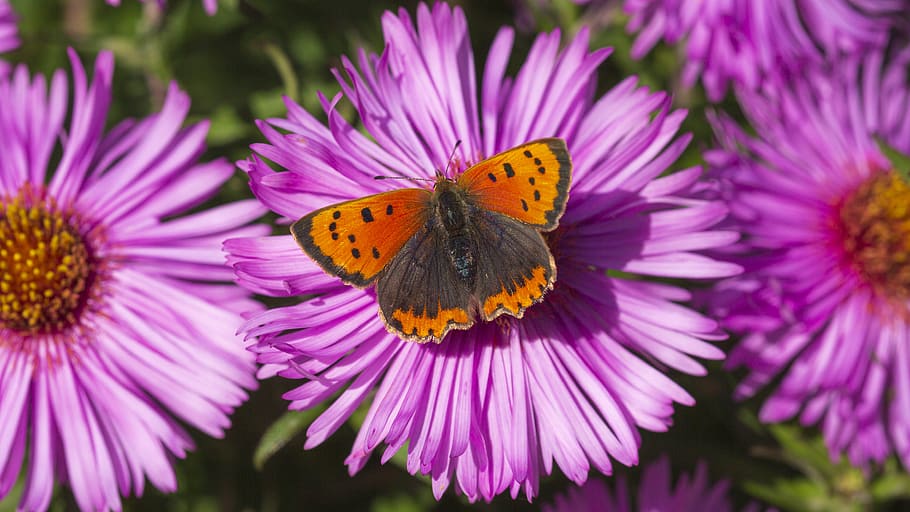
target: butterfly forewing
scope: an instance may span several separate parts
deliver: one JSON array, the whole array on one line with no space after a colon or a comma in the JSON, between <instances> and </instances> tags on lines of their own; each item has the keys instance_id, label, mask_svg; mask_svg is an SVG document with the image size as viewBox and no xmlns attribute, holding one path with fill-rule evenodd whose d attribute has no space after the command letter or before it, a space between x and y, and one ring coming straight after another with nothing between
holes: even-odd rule
<instances>
[{"instance_id":1,"label":"butterfly forewing","mask_svg":"<svg viewBox=\"0 0 910 512\"><path fill-rule=\"evenodd\" d=\"M571 177L572 165L564 140L555 138L548 138L527 143L496 155L469 168L458 179L458 184L467 191L470 199L474 205L486 210L498 212L545 231L555 228L565 208Z\"/></svg>"},{"instance_id":2,"label":"butterfly forewing","mask_svg":"<svg viewBox=\"0 0 910 512\"><path fill-rule=\"evenodd\" d=\"M361 287L368 286L399 252L406 242L416 234L427 222L431 192L425 189L409 188L386 192L329 206L306 215L291 226L291 233L304 251L326 271L341 278L346 283Z\"/></svg>"}]
</instances>

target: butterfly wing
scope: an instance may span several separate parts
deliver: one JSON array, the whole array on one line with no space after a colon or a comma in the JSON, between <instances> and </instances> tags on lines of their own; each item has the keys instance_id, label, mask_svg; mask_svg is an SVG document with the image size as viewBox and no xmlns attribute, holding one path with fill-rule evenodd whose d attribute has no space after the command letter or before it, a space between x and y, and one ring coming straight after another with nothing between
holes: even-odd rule
<instances>
[{"instance_id":1,"label":"butterfly wing","mask_svg":"<svg viewBox=\"0 0 910 512\"><path fill-rule=\"evenodd\" d=\"M424 189L408 188L386 192L332 205L313 212L303 217L291 226L291 233L303 250L327 272L341 278L345 283L360 287L368 286L398 253L408 240L414 236L427 222L431 192Z\"/></svg>"},{"instance_id":2,"label":"butterfly wing","mask_svg":"<svg viewBox=\"0 0 910 512\"><path fill-rule=\"evenodd\" d=\"M543 237L538 229L496 212L477 210L472 217L472 228L474 235L477 266L477 276L474 293L484 320L490 321L505 313L520 319L528 307L540 301L548 291L552 289L556 278L556 265Z\"/></svg>"},{"instance_id":3,"label":"butterfly wing","mask_svg":"<svg viewBox=\"0 0 910 512\"><path fill-rule=\"evenodd\" d=\"M446 248L445 230L433 217L428 224L406 243L379 278L376 289L381 315L389 330L403 339L422 342L433 340L439 343L445 334L452 329L468 329L474 322L470 310L471 292L465 283L459 279Z\"/></svg>"},{"instance_id":4,"label":"butterfly wing","mask_svg":"<svg viewBox=\"0 0 910 512\"><path fill-rule=\"evenodd\" d=\"M467 193L472 203L481 208L503 214L544 231L554 229L565 209L571 177L572 165L564 140L556 138L546 138L527 143L496 155L469 168L456 181Z\"/></svg>"}]
</instances>

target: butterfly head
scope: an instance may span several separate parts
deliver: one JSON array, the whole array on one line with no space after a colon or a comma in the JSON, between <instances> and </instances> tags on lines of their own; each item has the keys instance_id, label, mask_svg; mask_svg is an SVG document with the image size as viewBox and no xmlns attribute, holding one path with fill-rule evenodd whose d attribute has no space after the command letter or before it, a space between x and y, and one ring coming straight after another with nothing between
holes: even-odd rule
<instances>
[{"instance_id":1,"label":"butterfly head","mask_svg":"<svg viewBox=\"0 0 910 512\"><path fill-rule=\"evenodd\" d=\"M447 190L450 190L456 183L454 179L448 177L437 171L437 173L433 185L433 189L437 194Z\"/></svg>"}]
</instances>

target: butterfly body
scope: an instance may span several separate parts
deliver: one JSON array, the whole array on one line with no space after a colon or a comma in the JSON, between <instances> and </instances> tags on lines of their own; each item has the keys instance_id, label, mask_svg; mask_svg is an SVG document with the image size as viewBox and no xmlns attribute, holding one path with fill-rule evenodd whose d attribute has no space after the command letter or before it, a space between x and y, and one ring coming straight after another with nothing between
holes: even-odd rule
<instances>
[{"instance_id":1,"label":"butterfly body","mask_svg":"<svg viewBox=\"0 0 910 512\"><path fill-rule=\"evenodd\" d=\"M445 234L438 238L444 238L446 247L456 274L464 285L473 290L477 271L476 246L473 241L477 236L471 228L471 218L477 214L477 208L472 206L466 192L455 183L444 178L437 181L434 193L435 209L439 224L443 226Z\"/></svg>"},{"instance_id":2,"label":"butterfly body","mask_svg":"<svg viewBox=\"0 0 910 512\"><path fill-rule=\"evenodd\" d=\"M439 342L452 329L467 329L479 318L490 321L505 313L520 319L528 307L540 301L555 284L556 265L541 233L555 228L567 200L571 163L562 139L541 139L498 154L471 167L454 180L438 176L432 191L424 188L399 189L332 205L306 215L292 225L291 231L298 243L324 270L357 287L375 286L380 315L389 330L406 340Z\"/></svg>"}]
</instances>

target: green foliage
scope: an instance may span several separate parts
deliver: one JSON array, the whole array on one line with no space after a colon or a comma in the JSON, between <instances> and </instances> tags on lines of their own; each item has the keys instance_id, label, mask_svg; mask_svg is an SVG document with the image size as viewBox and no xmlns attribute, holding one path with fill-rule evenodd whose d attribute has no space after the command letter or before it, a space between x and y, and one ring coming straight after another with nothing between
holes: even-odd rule
<instances>
[{"instance_id":1,"label":"green foliage","mask_svg":"<svg viewBox=\"0 0 910 512\"><path fill-rule=\"evenodd\" d=\"M319 407L303 411L288 411L269 426L263 435L253 456L254 467L258 470L262 470L266 462L276 453L287 445L293 439L302 433L324 408Z\"/></svg>"},{"instance_id":2,"label":"green foliage","mask_svg":"<svg viewBox=\"0 0 910 512\"><path fill-rule=\"evenodd\" d=\"M763 480L751 479L744 482L744 488L751 494L770 504L786 510L813 511L862 511L883 506L887 501L910 498L910 476L892 459L881 467L874 467L866 472L852 465L844 457L833 461L821 437L794 425L773 425L768 430L778 444L777 448L760 450L759 454L781 461L791 470Z\"/></svg>"},{"instance_id":3,"label":"green foliage","mask_svg":"<svg viewBox=\"0 0 910 512\"><path fill-rule=\"evenodd\" d=\"M420 512L432 508L435 501L432 494L428 489L417 495L404 494L402 493L378 497L371 506L371 512Z\"/></svg>"},{"instance_id":4,"label":"green foliage","mask_svg":"<svg viewBox=\"0 0 910 512\"><path fill-rule=\"evenodd\" d=\"M889 160L894 170L903 178L905 182L910 183L910 156L902 153L889 145L884 141L880 139L876 141L880 150Z\"/></svg>"},{"instance_id":5,"label":"green foliage","mask_svg":"<svg viewBox=\"0 0 910 512\"><path fill-rule=\"evenodd\" d=\"M22 493L22 478L19 479L4 500L0 500L0 512L15 512Z\"/></svg>"}]
</instances>

